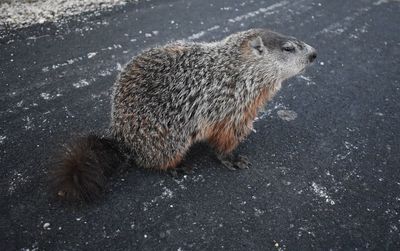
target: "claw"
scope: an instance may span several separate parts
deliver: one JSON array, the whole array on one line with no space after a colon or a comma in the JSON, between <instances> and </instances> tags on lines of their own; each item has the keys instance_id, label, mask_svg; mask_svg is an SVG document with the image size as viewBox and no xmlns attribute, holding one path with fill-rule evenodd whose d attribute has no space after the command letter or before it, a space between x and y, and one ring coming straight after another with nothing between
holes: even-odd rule
<instances>
[{"instance_id":1,"label":"claw","mask_svg":"<svg viewBox=\"0 0 400 251\"><path fill-rule=\"evenodd\" d=\"M181 176L191 174L193 173L192 168L192 167L186 164L182 163L175 168L169 169L166 171L174 178L179 178Z\"/></svg>"},{"instance_id":2,"label":"claw","mask_svg":"<svg viewBox=\"0 0 400 251\"><path fill-rule=\"evenodd\" d=\"M235 171L236 169L234 163L230 162L232 161L226 160L221 160L221 163L228 169L232 171Z\"/></svg>"},{"instance_id":3,"label":"claw","mask_svg":"<svg viewBox=\"0 0 400 251\"><path fill-rule=\"evenodd\" d=\"M247 157L241 155L235 156L234 156L230 154L228 155L218 154L218 158L223 165L228 169L232 171L240 169L247 169L251 166L251 162L249 161Z\"/></svg>"},{"instance_id":4,"label":"claw","mask_svg":"<svg viewBox=\"0 0 400 251\"><path fill-rule=\"evenodd\" d=\"M251 167L251 161L250 163L249 159L245 156L240 155L236 157L234 164L237 168L242 169L249 169L250 165Z\"/></svg>"}]
</instances>

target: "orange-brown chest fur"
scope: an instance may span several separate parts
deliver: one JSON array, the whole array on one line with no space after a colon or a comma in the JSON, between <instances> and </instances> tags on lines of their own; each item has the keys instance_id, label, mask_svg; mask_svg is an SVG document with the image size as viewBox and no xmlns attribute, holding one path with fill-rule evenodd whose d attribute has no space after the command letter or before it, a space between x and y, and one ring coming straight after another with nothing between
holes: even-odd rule
<instances>
[{"instance_id":1,"label":"orange-brown chest fur","mask_svg":"<svg viewBox=\"0 0 400 251\"><path fill-rule=\"evenodd\" d=\"M268 88L263 88L260 93L253 102L251 102L245 111L242 117L242 119L243 125L247 125L248 129L252 129L252 124L258 112L265 104L269 98L270 96L270 92Z\"/></svg>"},{"instance_id":2,"label":"orange-brown chest fur","mask_svg":"<svg viewBox=\"0 0 400 251\"><path fill-rule=\"evenodd\" d=\"M204 135L211 145L221 152L227 153L232 151L244 137L248 135L251 131L253 122L260 108L263 107L266 102L270 97L268 88L264 88L256 98L245 107L244 111L239 119L235 118L228 117L220 121L205 128L202 134Z\"/></svg>"}]
</instances>

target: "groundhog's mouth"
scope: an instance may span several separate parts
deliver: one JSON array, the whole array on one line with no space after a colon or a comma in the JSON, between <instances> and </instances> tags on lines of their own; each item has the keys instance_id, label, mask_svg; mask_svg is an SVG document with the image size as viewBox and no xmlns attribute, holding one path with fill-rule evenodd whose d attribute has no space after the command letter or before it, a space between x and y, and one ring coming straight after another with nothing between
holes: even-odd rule
<instances>
[{"instance_id":1,"label":"groundhog's mouth","mask_svg":"<svg viewBox=\"0 0 400 251\"><path fill-rule=\"evenodd\" d=\"M307 67L306 66L304 67L300 70L298 74L303 74L306 70Z\"/></svg>"},{"instance_id":2,"label":"groundhog's mouth","mask_svg":"<svg viewBox=\"0 0 400 251\"><path fill-rule=\"evenodd\" d=\"M304 66L299 72L299 74L301 74L305 72L308 67L314 64L313 62L310 62Z\"/></svg>"}]
</instances>

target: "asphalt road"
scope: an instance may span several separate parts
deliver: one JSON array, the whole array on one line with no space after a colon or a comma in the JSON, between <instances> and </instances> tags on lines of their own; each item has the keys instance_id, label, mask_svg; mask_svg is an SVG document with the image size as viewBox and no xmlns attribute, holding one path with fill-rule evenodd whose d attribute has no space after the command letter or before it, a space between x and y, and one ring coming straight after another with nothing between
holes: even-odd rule
<instances>
[{"instance_id":1,"label":"asphalt road","mask_svg":"<svg viewBox=\"0 0 400 251\"><path fill-rule=\"evenodd\" d=\"M276 1L159 0L126 5L99 16L86 14L70 20L3 32L0 37L0 178L0 250L313 250L400 250L400 27L400 2L387 0L359 1ZM101 132L108 126L110 107L110 88L121 65L145 48L180 39L203 41L220 39L233 32L256 27L266 27L300 38L319 50L318 62L304 74L287 82L255 123L255 132L239 146L238 152L248 156L253 163L252 169L233 172L223 168L205 145L195 146L187 158L194 168L194 173L175 179L164 173L135 169L114 177L104 198L89 206L71 207L56 201L48 195L46 177L51 154L74 135L91 131Z\"/></svg>"}]
</instances>

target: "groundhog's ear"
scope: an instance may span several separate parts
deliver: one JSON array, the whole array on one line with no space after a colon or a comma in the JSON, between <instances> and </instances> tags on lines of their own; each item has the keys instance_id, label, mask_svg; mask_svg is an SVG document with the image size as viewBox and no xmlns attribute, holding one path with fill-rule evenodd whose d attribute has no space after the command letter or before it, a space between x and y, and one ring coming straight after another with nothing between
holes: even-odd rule
<instances>
[{"instance_id":1,"label":"groundhog's ear","mask_svg":"<svg viewBox=\"0 0 400 251\"><path fill-rule=\"evenodd\" d=\"M249 45L255 54L256 53L258 55L262 55L265 51L266 49L264 45L261 37L259 36L250 39L249 44Z\"/></svg>"}]
</instances>

